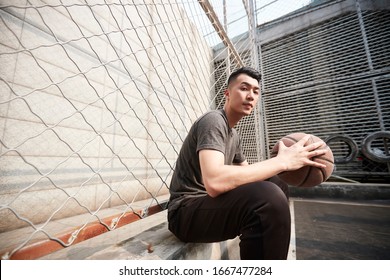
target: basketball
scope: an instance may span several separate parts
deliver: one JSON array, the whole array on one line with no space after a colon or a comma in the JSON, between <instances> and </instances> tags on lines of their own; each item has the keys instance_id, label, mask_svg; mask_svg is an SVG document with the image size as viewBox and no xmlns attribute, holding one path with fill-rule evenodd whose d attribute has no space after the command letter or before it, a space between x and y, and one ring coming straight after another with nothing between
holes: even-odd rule
<instances>
[{"instance_id":1,"label":"basketball","mask_svg":"<svg viewBox=\"0 0 390 280\"><path fill-rule=\"evenodd\" d=\"M313 187L322 183L328 179L331 175L333 171L334 167L334 159L333 154L330 148L325 144L317 149L325 149L327 150L325 154L312 158L311 160L321 163L326 165L326 168L320 168L312 166L305 166L301 168L296 170L283 172L278 175L282 181L290 185L298 187ZM289 147L296 143L306 135L305 133L292 133L280 139L285 145L285 146ZM305 145L306 146L321 140L319 137L312 135L311 136ZM271 156L274 157L277 155L279 147L279 140L274 146L272 150Z\"/></svg>"}]
</instances>

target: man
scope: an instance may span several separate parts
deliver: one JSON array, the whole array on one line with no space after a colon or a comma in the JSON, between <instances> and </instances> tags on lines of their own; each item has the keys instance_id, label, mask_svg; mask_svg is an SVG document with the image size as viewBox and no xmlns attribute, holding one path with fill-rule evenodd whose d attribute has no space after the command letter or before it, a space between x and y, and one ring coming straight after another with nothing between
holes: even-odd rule
<instances>
[{"instance_id":1,"label":"man","mask_svg":"<svg viewBox=\"0 0 390 280\"><path fill-rule=\"evenodd\" d=\"M249 115L257 103L260 93L260 74L254 69L242 67L229 76L224 109L211 111L200 117L192 126L179 154L170 187L171 194L168 209L169 229L183 242L218 242L240 236L240 259L287 259L289 245L291 224L288 199L279 186L267 180L284 171L294 170L306 165L316 166L323 169L324 165L311 161L310 158L323 154L326 150L314 151L324 143L319 142L303 147L310 138L306 137L288 149L281 141L278 156L267 160L249 165L242 152L239 136L233 127L245 116Z\"/></svg>"}]
</instances>

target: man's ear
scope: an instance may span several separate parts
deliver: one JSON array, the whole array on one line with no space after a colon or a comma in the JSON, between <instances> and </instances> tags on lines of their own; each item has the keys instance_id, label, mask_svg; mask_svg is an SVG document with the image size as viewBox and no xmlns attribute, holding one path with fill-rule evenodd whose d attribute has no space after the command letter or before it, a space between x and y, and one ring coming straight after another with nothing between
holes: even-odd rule
<instances>
[{"instance_id":1,"label":"man's ear","mask_svg":"<svg viewBox=\"0 0 390 280\"><path fill-rule=\"evenodd\" d=\"M228 89L227 88L224 93L225 96L228 100L230 93Z\"/></svg>"}]
</instances>

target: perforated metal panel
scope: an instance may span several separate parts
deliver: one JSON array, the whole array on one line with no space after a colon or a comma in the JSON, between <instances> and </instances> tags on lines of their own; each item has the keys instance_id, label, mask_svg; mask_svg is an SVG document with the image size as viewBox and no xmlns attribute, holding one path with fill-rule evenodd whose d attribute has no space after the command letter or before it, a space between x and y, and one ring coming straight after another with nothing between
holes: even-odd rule
<instances>
[{"instance_id":1,"label":"perforated metal panel","mask_svg":"<svg viewBox=\"0 0 390 280\"><path fill-rule=\"evenodd\" d=\"M371 133L390 129L390 11L357 11L343 14L261 45L262 65L264 76L264 97L267 140L271 147L279 138L290 133L299 131L314 134L324 139L333 135L343 135L355 140L360 151L362 140ZM367 161L359 151L358 156L349 164L337 164L335 174L362 179L366 179L372 175L381 177L390 175L388 165ZM341 142L329 143L337 158L342 158L350 153L349 146ZM385 152L384 141L377 141L373 146Z\"/></svg>"}]
</instances>

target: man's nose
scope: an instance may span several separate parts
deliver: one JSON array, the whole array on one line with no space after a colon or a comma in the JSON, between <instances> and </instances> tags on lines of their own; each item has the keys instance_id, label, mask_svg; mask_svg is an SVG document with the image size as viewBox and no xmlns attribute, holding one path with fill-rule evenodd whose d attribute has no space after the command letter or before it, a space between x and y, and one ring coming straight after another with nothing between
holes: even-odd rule
<instances>
[{"instance_id":1,"label":"man's nose","mask_svg":"<svg viewBox=\"0 0 390 280\"><path fill-rule=\"evenodd\" d=\"M251 90L250 90L246 97L248 101L249 100L254 100L254 97L255 93Z\"/></svg>"}]
</instances>

